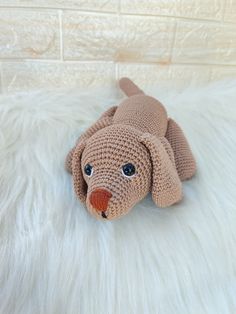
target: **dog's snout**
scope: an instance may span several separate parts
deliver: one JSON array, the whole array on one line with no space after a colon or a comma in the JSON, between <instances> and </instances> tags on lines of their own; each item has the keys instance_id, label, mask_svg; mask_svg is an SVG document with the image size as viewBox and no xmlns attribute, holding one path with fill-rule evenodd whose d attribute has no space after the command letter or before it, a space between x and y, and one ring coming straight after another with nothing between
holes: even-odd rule
<instances>
[{"instance_id":1,"label":"dog's snout","mask_svg":"<svg viewBox=\"0 0 236 314\"><path fill-rule=\"evenodd\" d=\"M99 211L103 211L107 210L108 204L109 201L112 196L112 193L105 189L97 189L93 191L92 190L91 196L90 194L89 200L91 204L95 209Z\"/></svg>"}]
</instances>

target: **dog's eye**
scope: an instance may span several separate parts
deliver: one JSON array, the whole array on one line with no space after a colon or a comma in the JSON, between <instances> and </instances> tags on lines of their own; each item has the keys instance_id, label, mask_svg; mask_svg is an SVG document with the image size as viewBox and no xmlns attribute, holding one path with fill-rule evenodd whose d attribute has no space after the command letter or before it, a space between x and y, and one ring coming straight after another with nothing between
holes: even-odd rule
<instances>
[{"instance_id":1,"label":"dog's eye","mask_svg":"<svg viewBox=\"0 0 236 314\"><path fill-rule=\"evenodd\" d=\"M86 164L84 168L84 171L87 176L92 176L93 172L93 168L90 164Z\"/></svg>"},{"instance_id":2,"label":"dog's eye","mask_svg":"<svg viewBox=\"0 0 236 314\"><path fill-rule=\"evenodd\" d=\"M126 163L123 167L122 165L122 172L124 176L130 177L134 175L135 173L135 166L133 164L129 163L127 165Z\"/></svg>"}]
</instances>

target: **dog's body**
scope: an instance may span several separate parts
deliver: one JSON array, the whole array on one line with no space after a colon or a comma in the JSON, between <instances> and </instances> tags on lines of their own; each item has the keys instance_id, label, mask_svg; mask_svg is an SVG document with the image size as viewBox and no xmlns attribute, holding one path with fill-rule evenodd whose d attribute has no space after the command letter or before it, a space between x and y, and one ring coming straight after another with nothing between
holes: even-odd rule
<instances>
[{"instance_id":1,"label":"dog's body","mask_svg":"<svg viewBox=\"0 0 236 314\"><path fill-rule=\"evenodd\" d=\"M120 87L129 97L118 106L114 106L105 112L96 123L92 126L81 136L76 145L68 155L66 164L67 170L73 174L75 191L78 197L87 204L89 211L98 218L104 218L113 219L125 214L151 190L154 202L159 206L164 207L169 206L182 199L182 186L180 182L193 176L196 170L196 164L186 139L181 129L172 119L168 119L166 110L162 104L154 98L147 96L132 82L124 77L120 82Z\"/></svg>"},{"instance_id":2,"label":"dog's body","mask_svg":"<svg viewBox=\"0 0 236 314\"><path fill-rule=\"evenodd\" d=\"M113 124L128 125L133 127L143 132L143 133L147 132L154 135L158 137L165 136L167 128L167 114L165 108L155 99L149 96L143 95L134 95L131 102L129 98L122 102L118 107L113 117Z\"/></svg>"}]
</instances>

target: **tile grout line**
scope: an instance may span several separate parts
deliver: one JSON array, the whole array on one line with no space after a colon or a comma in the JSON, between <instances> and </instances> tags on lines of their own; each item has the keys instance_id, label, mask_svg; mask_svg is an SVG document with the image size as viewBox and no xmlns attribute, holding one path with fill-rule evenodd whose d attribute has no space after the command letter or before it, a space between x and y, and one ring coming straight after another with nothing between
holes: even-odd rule
<instances>
[{"instance_id":1,"label":"tile grout line","mask_svg":"<svg viewBox=\"0 0 236 314\"><path fill-rule=\"evenodd\" d=\"M0 62L5 63L9 62L16 63L61 63L61 59L39 59L31 58L33 59L21 58L3 58L5 59L0 59ZM231 67L235 68L236 67L236 63L229 64L223 63L222 64L218 63L205 63L185 62L174 62L170 64L168 64L168 66L194 66L198 67L213 66L223 67L227 68ZM70 60L66 60L64 59L62 63L65 64L114 64L118 63L114 60L85 60L87 59L82 60L74 59ZM156 62L146 61L148 62L136 61L129 60L121 62L122 64L137 65L155 65L165 67L167 67L167 65L164 65L160 62Z\"/></svg>"},{"instance_id":2,"label":"tile grout line","mask_svg":"<svg viewBox=\"0 0 236 314\"><path fill-rule=\"evenodd\" d=\"M62 19L63 11L61 10L58 11L59 19L59 26L60 42L60 59L63 63L64 59L64 50L63 35L63 26Z\"/></svg>"},{"instance_id":3,"label":"tile grout line","mask_svg":"<svg viewBox=\"0 0 236 314\"><path fill-rule=\"evenodd\" d=\"M170 61L174 60L173 59L173 54L175 47L176 37L177 29L177 25L178 23L176 19L175 21L174 28L174 32L172 41L170 49Z\"/></svg>"},{"instance_id":4,"label":"tile grout line","mask_svg":"<svg viewBox=\"0 0 236 314\"><path fill-rule=\"evenodd\" d=\"M121 13L121 0L118 0L118 11L117 12L119 16Z\"/></svg>"},{"instance_id":5,"label":"tile grout line","mask_svg":"<svg viewBox=\"0 0 236 314\"><path fill-rule=\"evenodd\" d=\"M226 1L228 0L224 0L223 8L222 12L222 16L221 21L222 24L225 23L225 19L226 5Z\"/></svg>"},{"instance_id":6,"label":"tile grout line","mask_svg":"<svg viewBox=\"0 0 236 314\"><path fill-rule=\"evenodd\" d=\"M121 0L118 0L118 6L117 11L118 23L120 23L121 9ZM117 82L119 78L119 64L116 60L115 65L115 77Z\"/></svg>"},{"instance_id":7,"label":"tile grout line","mask_svg":"<svg viewBox=\"0 0 236 314\"><path fill-rule=\"evenodd\" d=\"M145 17L150 17L155 18L155 17L159 18L168 19L174 19L181 20L187 22L193 22L193 23L197 22L215 24L220 24L221 22L221 20L205 19L203 18L191 17L171 15L163 15L159 14L157 15L149 13L148 14L134 13L130 13L122 12L123 17L124 16ZM225 22L225 24L235 25L236 27L236 23L229 22Z\"/></svg>"},{"instance_id":8,"label":"tile grout line","mask_svg":"<svg viewBox=\"0 0 236 314\"><path fill-rule=\"evenodd\" d=\"M64 11L68 11L77 12L82 14L101 15L113 15L113 16L117 14L117 12L113 11L101 11L91 10L90 12L88 8L88 10L68 8L55 7L37 7L15 6L1 6L0 4L0 10L3 9L22 9L34 11L34 10L49 11L55 11L59 10ZM153 14L149 13L142 14L140 13L134 13L122 12L121 15L125 16L142 17L147 17L145 18L151 17L156 18L154 17L161 18L174 18L180 20L194 22L203 22L215 24L220 24L222 23L222 19L216 20L212 19L208 19L193 17L178 16L170 15ZM236 27L236 23L228 21L224 21L225 26L226 25L235 25Z\"/></svg>"}]
</instances>

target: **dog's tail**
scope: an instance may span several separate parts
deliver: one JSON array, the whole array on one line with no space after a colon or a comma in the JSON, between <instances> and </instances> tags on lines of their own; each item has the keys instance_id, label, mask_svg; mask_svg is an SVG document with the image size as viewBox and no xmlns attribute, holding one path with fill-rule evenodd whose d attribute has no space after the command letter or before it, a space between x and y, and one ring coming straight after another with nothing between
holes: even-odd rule
<instances>
[{"instance_id":1,"label":"dog's tail","mask_svg":"<svg viewBox=\"0 0 236 314\"><path fill-rule=\"evenodd\" d=\"M128 97L139 94L143 94L145 93L128 78L124 77L119 80L119 85L121 89Z\"/></svg>"}]
</instances>

